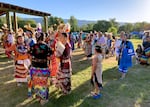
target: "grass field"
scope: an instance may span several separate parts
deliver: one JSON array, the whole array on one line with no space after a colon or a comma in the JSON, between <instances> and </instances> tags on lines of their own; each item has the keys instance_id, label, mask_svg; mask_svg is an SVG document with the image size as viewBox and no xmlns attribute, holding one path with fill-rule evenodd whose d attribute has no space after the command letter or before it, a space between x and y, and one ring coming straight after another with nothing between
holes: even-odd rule
<instances>
[{"instance_id":1,"label":"grass field","mask_svg":"<svg viewBox=\"0 0 150 107\"><path fill-rule=\"evenodd\" d=\"M91 60L86 60L82 50L81 49L77 49L73 54L72 64L73 68L72 83L72 93L66 96L61 96L61 95L57 89L53 86L50 87L50 95L49 102L43 106L46 107L150 107L150 66L134 65L129 71L126 78L123 80L119 80L120 75L117 68L117 62L115 61L115 57L112 57L108 59L103 60L103 85L104 89L102 91L102 98L95 100L90 97L91 86L90 82L91 66ZM21 87L17 87L15 81L13 77L13 61L6 58L5 55L0 55L0 107L40 107L41 105L35 99L31 100L27 99L27 85L25 84ZM135 40L134 38L133 42L136 49L137 44L141 43L141 40Z\"/></svg>"}]
</instances>

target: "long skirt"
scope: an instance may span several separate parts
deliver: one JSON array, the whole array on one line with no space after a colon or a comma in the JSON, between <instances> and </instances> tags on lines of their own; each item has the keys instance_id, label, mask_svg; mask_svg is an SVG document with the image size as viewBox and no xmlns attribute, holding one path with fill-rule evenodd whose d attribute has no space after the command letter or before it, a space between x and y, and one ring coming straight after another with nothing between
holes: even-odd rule
<instances>
[{"instance_id":1,"label":"long skirt","mask_svg":"<svg viewBox=\"0 0 150 107\"><path fill-rule=\"evenodd\" d=\"M85 53L87 57L91 55L92 53L92 45L88 43L87 43L85 47Z\"/></svg>"},{"instance_id":2,"label":"long skirt","mask_svg":"<svg viewBox=\"0 0 150 107\"><path fill-rule=\"evenodd\" d=\"M91 83L94 87L96 86L100 87L98 88L100 89L104 88L102 86L102 74L98 72L94 73L93 77L91 79Z\"/></svg>"},{"instance_id":3,"label":"long skirt","mask_svg":"<svg viewBox=\"0 0 150 107\"><path fill-rule=\"evenodd\" d=\"M48 79L50 75L50 73L49 68L39 68L31 67L30 72L30 79L28 81L28 96L31 97L34 93L36 97L36 98L40 98L40 100L47 100L49 95L48 83Z\"/></svg>"},{"instance_id":4,"label":"long skirt","mask_svg":"<svg viewBox=\"0 0 150 107\"><path fill-rule=\"evenodd\" d=\"M49 68L51 72L50 75L52 84L54 84L55 86L56 82L56 75L58 71L59 62L55 55L52 55L51 58Z\"/></svg>"},{"instance_id":5,"label":"long skirt","mask_svg":"<svg viewBox=\"0 0 150 107\"><path fill-rule=\"evenodd\" d=\"M51 77L55 77L58 70L58 63L55 55L52 55L51 60L49 67L51 72Z\"/></svg>"},{"instance_id":6,"label":"long skirt","mask_svg":"<svg viewBox=\"0 0 150 107\"><path fill-rule=\"evenodd\" d=\"M8 58L11 58L12 52L11 51L7 52L9 51L5 51L5 55L6 54ZM9 43L6 43L4 47L5 49L11 47L13 45Z\"/></svg>"},{"instance_id":7,"label":"long skirt","mask_svg":"<svg viewBox=\"0 0 150 107\"><path fill-rule=\"evenodd\" d=\"M23 63L19 63L17 60L15 64L15 70L14 68L15 72L15 75L14 73L16 81L17 82L27 82L28 70L28 66L27 66ZM22 61L22 60L21 59L21 61Z\"/></svg>"},{"instance_id":8,"label":"long skirt","mask_svg":"<svg viewBox=\"0 0 150 107\"><path fill-rule=\"evenodd\" d=\"M68 69L61 69L63 70L59 70L57 73L57 77L56 75L57 80L56 87L60 88L63 94L68 94L71 90L71 71Z\"/></svg>"}]
</instances>

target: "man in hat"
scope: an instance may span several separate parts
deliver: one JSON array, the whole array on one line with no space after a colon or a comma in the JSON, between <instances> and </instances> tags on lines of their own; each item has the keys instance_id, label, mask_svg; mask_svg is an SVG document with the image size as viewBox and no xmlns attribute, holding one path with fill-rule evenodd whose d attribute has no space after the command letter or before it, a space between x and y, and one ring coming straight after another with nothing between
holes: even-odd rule
<instances>
[{"instance_id":1,"label":"man in hat","mask_svg":"<svg viewBox=\"0 0 150 107\"><path fill-rule=\"evenodd\" d=\"M35 33L35 29L30 26L30 24L23 26L25 27L27 31L26 30L26 35L28 38L28 40L26 40L28 46L29 45L31 47L36 43L36 39L34 33Z\"/></svg>"}]
</instances>

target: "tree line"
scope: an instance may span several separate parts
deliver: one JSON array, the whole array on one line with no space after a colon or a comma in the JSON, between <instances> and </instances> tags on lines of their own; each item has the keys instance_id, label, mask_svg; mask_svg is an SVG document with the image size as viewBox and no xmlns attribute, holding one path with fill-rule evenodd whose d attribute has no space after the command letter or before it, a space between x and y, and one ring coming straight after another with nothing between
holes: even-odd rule
<instances>
[{"instance_id":1,"label":"tree line","mask_svg":"<svg viewBox=\"0 0 150 107\"><path fill-rule=\"evenodd\" d=\"M19 28L23 28L25 31L24 25L30 24L32 27L36 27L36 21L31 19L29 20L24 20L23 18L17 17L18 26ZM0 29L2 27L5 22L6 24L6 18L4 17L0 17ZM11 17L12 23L12 27L14 25L13 18L14 17Z\"/></svg>"},{"instance_id":2,"label":"tree line","mask_svg":"<svg viewBox=\"0 0 150 107\"><path fill-rule=\"evenodd\" d=\"M146 22L129 23L125 23L121 25L121 24L117 22L115 18L110 19L109 21L105 20L99 20L95 23L86 24L81 26L78 26L78 21L74 16L70 16L70 19L67 21L70 23L71 27L71 32L82 31L88 32L93 31L111 32L115 35L119 32L122 31L124 31L128 33L134 31L149 30L150 28L150 23ZM48 24L49 26L47 27L52 27L55 31L57 28L57 27L60 23L64 23L64 20L63 19L59 17L52 16L48 18ZM32 27L36 27L36 21L31 19L29 20L25 20L19 17L17 17L18 25L18 27L23 28L24 28L24 25L27 25L29 22ZM3 23L6 23L6 19L5 17L1 17L0 20L0 28L2 27ZM12 24L13 26L13 22L12 20Z\"/></svg>"}]
</instances>

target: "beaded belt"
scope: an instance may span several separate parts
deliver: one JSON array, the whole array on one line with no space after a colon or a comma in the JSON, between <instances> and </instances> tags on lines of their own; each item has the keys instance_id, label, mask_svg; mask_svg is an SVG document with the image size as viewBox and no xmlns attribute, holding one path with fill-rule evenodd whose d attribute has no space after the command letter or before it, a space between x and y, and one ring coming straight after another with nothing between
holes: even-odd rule
<instances>
[{"instance_id":1,"label":"beaded belt","mask_svg":"<svg viewBox=\"0 0 150 107\"><path fill-rule=\"evenodd\" d=\"M32 61L37 62L42 62L40 63L44 62L47 62L47 60L45 59L32 59Z\"/></svg>"},{"instance_id":2,"label":"beaded belt","mask_svg":"<svg viewBox=\"0 0 150 107\"><path fill-rule=\"evenodd\" d=\"M65 59L67 60L62 60L63 63L66 63L70 61L70 59Z\"/></svg>"}]
</instances>

